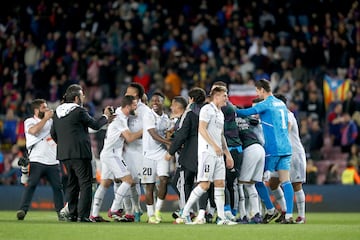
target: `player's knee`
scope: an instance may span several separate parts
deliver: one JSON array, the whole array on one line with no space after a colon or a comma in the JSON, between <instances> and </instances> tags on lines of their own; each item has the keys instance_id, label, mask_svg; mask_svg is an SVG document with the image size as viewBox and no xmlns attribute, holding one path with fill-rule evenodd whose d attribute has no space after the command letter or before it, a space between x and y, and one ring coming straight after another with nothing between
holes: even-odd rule
<instances>
[{"instance_id":1,"label":"player's knee","mask_svg":"<svg viewBox=\"0 0 360 240\"><path fill-rule=\"evenodd\" d=\"M163 176L159 177L159 178L161 186L162 185L167 185L168 181L168 177L166 176Z\"/></svg>"},{"instance_id":2,"label":"player's knee","mask_svg":"<svg viewBox=\"0 0 360 240\"><path fill-rule=\"evenodd\" d=\"M292 183L293 188L295 192L302 190L302 183L300 182L294 182L296 183Z\"/></svg>"},{"instance_id":3,"label":"player's knee","mask_svg":"<svg viewBox=\"0 0 360 240\"><path fill-rule=\"evenodd\" d=\"M271 178L269 182L269 186L271 190L273 190L277 189L280 183L279 179L277 178Z\"/></svg>"}]
</instances>

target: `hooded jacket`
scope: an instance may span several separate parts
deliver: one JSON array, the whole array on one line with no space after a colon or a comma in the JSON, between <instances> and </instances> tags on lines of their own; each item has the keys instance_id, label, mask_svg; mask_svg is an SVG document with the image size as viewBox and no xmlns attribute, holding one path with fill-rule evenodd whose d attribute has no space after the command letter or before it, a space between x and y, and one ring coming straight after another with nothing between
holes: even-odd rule
<instances>
[{"instance_id":1,"label":"hooded jacket","mask_svg":"<svg viewBox=\"0 0 360 240\"><path fill-rule=\"evenodd\" d=\"M82 159L92 159L92 155L90 138L88 128L98 130L108 122L104 115L97 120L90 116L87 110L75 103L62 103L56 110L53 119L53 124L50 132L53 139L57 144L57 160Z\"/></svg>"}]
</instances>

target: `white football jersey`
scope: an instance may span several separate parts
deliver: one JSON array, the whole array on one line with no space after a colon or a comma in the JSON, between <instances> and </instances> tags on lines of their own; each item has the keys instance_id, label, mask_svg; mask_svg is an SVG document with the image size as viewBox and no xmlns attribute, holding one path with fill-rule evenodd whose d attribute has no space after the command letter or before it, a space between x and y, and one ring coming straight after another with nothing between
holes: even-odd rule
<instances>
[{"instance_id":1,"label":"white football jersey","mask_svg":"<svg viewBox=\"0 0 360 240\"><path fill-rule=\"evenodd\" d=\"M221 138L224 128L224 117L223 113L220 108L219 110L211 101L211 103L204 105L201 109L199 115L199 121L203 121L208 123L207 130L210 136L219 147L222 148L222 140L221 142L222 136ZM199 154L203 152L209 152L209 154L216 156L215 150L213 148L201 135L199 131L198 136L198 152Z\"/></svg>"},{"instance_id":2,"label":"white football jersey","mask_svg":"<svg viewBox=\"0 0 360 240\"><path fill-rule=\"evenodd\" d=\"M161 143L153 139L148 130L153 128L160 136L165 138L166 132L169 128L171 126L171 122L168 116L164 113L160 116L152 110L146 113L144 120L143 135L143 150L144 156L151 159L155 159L164 158L164 154L166 153L166 147Z\"/></svg>"},{"instance_id":3,"label":"white football jersey","mask_svg":"<svg viewBox=\"0 0 360 240\"><path fill-rule=\"evenodd\" d=\"M131 132L136 132L142 129L143 127L143 121L145 114L151 111L149 107L140 101L139 101L137 105L136 114L135 116L130 115L128 119L128 125ZM130 143L127 143L127 150L130 150L130 152L133 148L136 152L137 151L142 148L143 141L142 138L140 138Z\"/></svg>"},{"instance_id":4,"label":"white football jersey","mask_svg":"<svg viewBox=\"0 0 360 240\"><path fill-rule=\"evenodd\" d=\"M305 151L300 139L299 134L299 130L298 126L297 121L294 115L291 111L288 111L288 118L289 122L291 125L292 126L290 131L289 133L289 137L291 144L293 153L304 153L305 155Z\"/></svg>"},{"instance_id":5,"label":"white football jersey","mask_svg":"<svg viewBox=\"0 0 360 240\"><path fill-rule=\"evenodd\" d=\"M121 133L129 129L127 124L128 118L122 111L117 111L117 114L113 121L109 124L104 141L104 145L100 155L100 159L101 158L105 156L114 156L114 155L118 156L122 158L123 150L125 140L122 136L121 138Z\"/></svg>"}]
</instances>

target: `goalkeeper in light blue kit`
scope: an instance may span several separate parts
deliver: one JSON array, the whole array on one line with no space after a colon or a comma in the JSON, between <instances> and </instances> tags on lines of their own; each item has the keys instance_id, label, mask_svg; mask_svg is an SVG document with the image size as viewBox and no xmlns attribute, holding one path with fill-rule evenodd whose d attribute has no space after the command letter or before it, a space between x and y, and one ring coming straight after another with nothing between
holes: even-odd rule
<instances>
[{"instance_id":1,"label":"goalkeeper in light blue kit","mask_svg":"<svg viewBox=\"0 0 360 240\"><path fill-rule=\"evenodd\" d=\"M270 176L270 172L278 172L281 185L283 189L287 209L285 219L280 223L293 223L293 217L292 219L294 191L289 176L292 151L288 133L288 111L286 105L280 100L274 97L271 90L270 82L264 79L258 80L260 81L255 82L256 92L259 98L264 99L263 101L258 103L253 107L245 109L238 109L236 112L238 116L247 116L257 114L259 114L264 133L265 143L264 147L266 152L264 177L267 181L266 176ZM267 209L267 212L263 219L264 223L267 223L279 216L279 212L276 210L271 202L270 198L262 199ZM267 191L267 189L263 182L256 183L256 185L259 195L267 195L265 194L260 194L262 192Z\"/></svg>"}]
</instances>

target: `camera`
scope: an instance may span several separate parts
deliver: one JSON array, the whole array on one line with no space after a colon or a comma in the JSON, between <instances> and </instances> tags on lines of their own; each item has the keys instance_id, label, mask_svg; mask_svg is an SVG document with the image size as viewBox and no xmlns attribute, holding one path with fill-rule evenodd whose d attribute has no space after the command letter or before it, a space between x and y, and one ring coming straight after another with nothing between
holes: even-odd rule
<instances>
[{"instance_id":1,"label":"camera","mask_svg":"<svg viewBox=\"0 0 360 240\"><path fill-rule=\"evenodd\" d=\"M27 167L29 163L29 158L25 156L24 157L20 157L18 161L18 165L23 167Z\"/></svg>"},{"instance_id":2,"label":"camera","mask_svg":"<svg viewBox=\"0 0 360 240\"><path fill-rule=\"evenodd\" d=\"M110 106L112 107L109 107L109 112L112 114L116 113L115 112L114 107Z\"/></svg>"}]
</instances>

